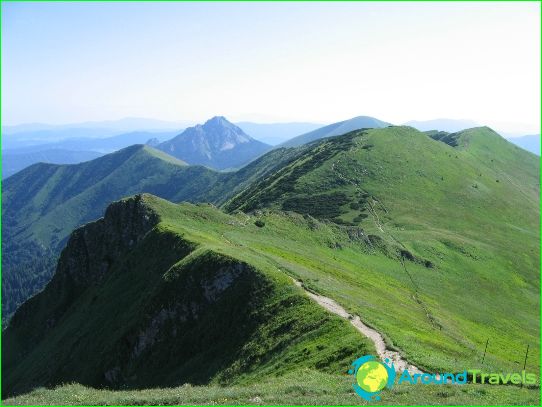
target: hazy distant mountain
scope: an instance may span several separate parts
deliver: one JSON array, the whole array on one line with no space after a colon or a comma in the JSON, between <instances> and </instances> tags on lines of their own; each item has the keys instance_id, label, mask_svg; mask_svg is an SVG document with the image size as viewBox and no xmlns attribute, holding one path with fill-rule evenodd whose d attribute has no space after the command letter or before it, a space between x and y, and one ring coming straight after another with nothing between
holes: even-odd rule
<instances>
[{"instance_id":1,"label":"hazy distant mountain","mask_svg":"<svg viewBox=\"0 0 542 407\"><path fill-rule=\"evenodd\" d=\"M448 119L442 118L444 119L438 119L422 121L417 121L415 120L405 123L405 125L413 127L421 131L437 130L449 132L456 132L475 127L479 126L477 123L471 120L464 120Z\"/></svg>"},{"instance_id":2,"label":"hazy distant mountain","mask_svg":"<svg viewBox=\"0 0 542 407\"><path fill-rule=\"evenodd\" d=\"M102 153L91 151L75 151L60 149L51 149L32 152L22 152L12 151L14 152L4 151L2 154L2 178L6 178L27 167L38 162L58 164L76 164L82 162L91 160L102 156Z\"/></svg>"},{"instance_id":3,"label":"hazy distant mountain","mask_svg":"<svg viewBox=\"0 0 542 407\"><path fill-rule=\"evenodd\" d=\"M271 149L270 146L254 139L248 135L240 128L220 115L209 120L202 125L198 125L189 128L171 140L159 144L157 148L190 164L200 164L216 169L224 169L240 167Z\"/></svg>"},{"instance_id":4,"label":"hazy distant mountain","mask_svg":"<svg viewBox=\"0 0 542 407\"><path fill-rule=\"evenodd\" d=\"M322 127L322 124L300 122L282 123L264 123L240 122L235 124L240 127L245 132L258 140L271 145L276 145L300 134L306 133L316 129Z\"/></svg>"},{"instance_id":5,"label":"hazy distant mountain","mask_svg":"<svg viewBox=\"0 0 542 407\"><path fill-rule=\"evenodd\" d=\"M540 156L541 144L540 135L528 135L520 137L512 137L508 138L509 141L524 149Z\"/></svg>"},{"instance_id":6,"label":"hazy distant mountain","mask_svg":"<svg viewBox=\"0 0 542 407\"><path fill-rule=\"evenodd\" d=\"M364 128L381 128L389 126L391 123L384 122L375 118L366 116L359 116L351 119L331 124L293 138L279 145L279 147L296 147L322 138L341 135L352 131Z\"/></svg>"},{"instance_id":7,"label":"hazy distant mountain","mask_svg":"<svg viewBox=\"0 0 542 407\"><path fill-rule=\"evenodd\" d=\"M160 132L151 132L139 131L116 135L111 137L100 138L86 137L72 137L57 141L53 140L46 143L47 139L40 141L38 144L34 143L29 144L24 141L18 141L19 134L3 136L2 141L2 145L3 151L24 152L28 153L33 152L52 149L62 149L76 151L96 151L104 153L112 152L134 144L143 144L150 139L155 138L161 142L169 139L179 132L178 131ZM66 134L69 134L70 130L65 130Z\"/></svg>"},{"instance_id":8,"label":"hazy distant mountain","mask_svg":"<svg viewBox=\"0 0 542 407\"><path fill-rule=\"evenodd\" d=\"M77 129L105 129L116 132L126 132L140 130L177 130L193 123L186 121L173 122L144 118L124 118L117 120L95 121L56 125L37 123L22 124L10 126L2 126L2 133L7 134L13 134L25 132L56 131L70 129L72 130Z\"/></svg>"},{"instance_id":9,"label":"hazy distant mountain","mask_svg":"<svg viewBox=\"0 0 542 407\"><path fill-rule=\"evenodd\" d=\"M12 133L2 132L2 149L11 149L24 148L32 146L41 145L40 149L43 149L43 145L57 142L69 139L97 139L107 137L111 137L119 134L119 132L111 129L103 128L68 128L70 129L35 130Z\"/></svg>"}]
</instances>

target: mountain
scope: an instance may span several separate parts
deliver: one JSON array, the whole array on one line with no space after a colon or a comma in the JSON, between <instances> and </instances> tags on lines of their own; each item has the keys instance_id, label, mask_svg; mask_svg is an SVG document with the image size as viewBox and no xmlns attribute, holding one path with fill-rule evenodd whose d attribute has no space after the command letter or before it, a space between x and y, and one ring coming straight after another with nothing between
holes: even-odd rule
<instances>
[{"instance_id":1,"label":"mountain","mask_svg":"<svg viewBox=\"0 0 542 407\"><path fill-rule=\"evenodd\" d=\"M45 149L47 145L59 142L69 139L98 139L106 137L111 137L120 133L112 129L102 128L72 128L64 129L22 131L13 133L2 132L2 150L10 149L29 148L37 145L39 149Z\"/></svg>"},{"instance_id":2,"label":"mountain","mask_svg":"<svg viewBox=\"0 0 542 407\"><path fill-rule=\"evenodd\" d=\"M44 287L52 276L57 257L65 245L68 235L73 229L102 216L107 205L114 200L133 194L147 192L177 202L181 201L222 203L233 194L297 156L301 152L291 149L277 149L255 160L237 172L218 173L202 166L191 166L149 146L134 145L91 161L75 165L34 164L2 182L2 216L3 220L2 239L2 316L4 323L20 304Z\"/></svg>"},{"instance_id":3,"label":"mountain","mask_svg":"<svg viewBox=\"0 0 542 407\"><path fill-rule=\"evenodd\" d=\"M158 145L157 148L190 164L197 164L220 170L241 167L269 150L270 146L254 139L246 134L238 127L221 116L216 116L201 125L190 127L174 138Z\"/></svg>"},{"instance_id":4,"label":"mountain","mask_svg":"<svg viewBox=\"0 0 542 407\"><path fill-rule=\"evenodd\" d=\"M60 257L55 275L47 287L20 308L2 335L2 395L14 395L36 387L51 386L74 381L95 387L130 388L166 387L188 382L193 384L214 382L226 384L272 376L294 370L315 369L329 372L344 368L358 352L365 352L370 346L347 321L328 313L304 294L287 275L277 269L272 259L259 259L247 248L232 247L218 230L236 230L254 237L261 233L259 228L242 217L229 216L208 205L197 206L186 204L178 206L150 195L139 195L110 205L103 218L74 231Z\"/></svg>"},{"instance_id":5,"label":"mountain","mask_svg":"<svg viewBox=\"0 0 542 407\"><path fill-rule=\"evenodd\" d=\"M422 121L409 121L404 125L413 127L421 131L437 130L449 132L455 132L479 126L478 124L471 120L467 120L447 119L443 118L441 119L437 119Z\"/></svg>"},{"instance_id":6,"label":"mountain","mask_svg":"<svg viewBox=\"0 0 542 407\"><path fill-rule=\"evenodd\" d=\"M256 139L270 145L275 145L288 140L300 134L303 134L312 131L321 127L321 124L300 122L282 123L264 123L240 122L235 124L242 129L245 133L249 134Z\"/></svg>"},{"instance_id":7,"label":"mountain","mask_svg":"<svg viewBox=\"0 0 542 407\"><path fill-rule=\"evenodd\" d=\"M22 152L27 153L55 149L65 149L75 151L95 151L103 153L109 153L134 144L143 144L148 140L152 138L156 138L160 141L165 141L176 135L177 131L158 132L138 131L119 134L109 137L78 137L70 129L61 134L62 140L56 140L56 137L41 139L37 141L31 141L18 137L21 135L8 135L2 137L3 152Z\"/></svg>"},{"instance_id":8,"label":"mountain","mask_svg":"<svg viewBox=\"0 0 542 407\"><path fill-rule=\"evenodd\" d=\"M40 123L32 123L6 126L2 126L2 134L18 134L30 132L35 132L46 131L50 132L79 129L80 130L88 130L105 129L119 133L146 130L173 130L184 127L192 123L187 121L179 121L173 122L154 119L133 117L123 118L124 119L99 121L91 121L79 123L59 124L55 125Z\"/></svg>"},{"instance_id":9,"label":"mountain","mask_svg":"<svg viewBox=\"0 0 542 407\"><path fill-rule=\"evenodd\" d=\"M101 217L105 208L110 202L135 193L148 192L176 201L195 200L215 182L218 175L205 167L191 167L180 161L148 146L135 145L85 163L73 165L35 164L2 181L2 306L3 318L12 313L18 305L44 286L51 277L58 254L65 244L66 240L73 229L85 223Z\"/></svg>"},{"instance_id":10,"label":"mountain","mask_svg":"<svg viewBox=\"0 0 542 407\"><path fill-rule=\"evenodd\" d=\"M148 388L205 384L211 387L183 386L208 395L200 402L219 402L212 386L229 384L228 391L248 391L244 386L315 375L351 392L351 386L343 376L354 356L376 353L375 343L344 322L362 321L381 337L380 345L427 372L462 371L467 366L480 366L482 354L486 371L515 372L530 344L526 370L539 375L540 337L539 159L484 127L453 133L439 132L423 133L405 125L361 130L292 148L275 149L236 172L221 173L171 162L174 169L129 190L145 187L182 201L182 195L222 205L220 209L208 204L173 204L145 194L111 204L103 219L86 225L72 233L57 265L55 276L44 290L20 307L3 333L3 394L16 394L35 388L77 382L88 386L126 389L114 396L148 405ZM51 180L42 164L39 172L17 184L19 209L6 216L11 204L3 204L3 220L21 222L71 193L70 183L83 182L91 173L55 174L51 185L40 187L39 175ZM116 172L124 185L156 172L145 170L150 166L167 167L167 157L146 146L123 152L127 158L142 150L141 165ZM456 391L468 393L482 405L493 399L495 387L508 394L514 386L467 385ZM28 220L36 236L52 234L65 219L59 216L44 223ZM71 210L104 210L95 189L85 195L89 205L64 205L63 216ZM450 398L423 385L414 396L446 403ZM78 388L70 386L47 391L60 395ZM22 230L10 239L20 244L27 241ZM207 170L182 179L181 175L191 168ZM185 183L192 182L179 196L173 192ZM539 389L521 388L518 392L537 394ZM408 390L399 386L400 396L409 400ZM90 162L112 161L113 154ZM320 386L314 399L326 398ZM170 172L181 177L169 183ZM17 179L32 167L6 180ZM134 397L130 389L144 389ZM176 403L178 397L162 401ZM94 172L103 166L92 164Z\"/></svg>"},{"instance_id":11,"label":"mountain","mask_svg":"<svg viewBox=\"0 0 542 407\"><path fill-rule=\"evenodd\" d=\"M60 149L51 149L32 152L19 152L16 150L12 152L8 151L3 151L2 158L2 178L6 178L27 167L38 162L62 164L74 164L94 159L99 157L103 154L97 152L89 151L75 151Z\"/></svg>"},{"instance_id":12,"label":"mountain","mask_svg":"<svg viewBox=\"0 0 542 407\"><path fill-rule=\"evenodd\" d=\"M403 263L377 272L376 261L358 259L354 253L348 252L353 265L372 272L352 273L351 278L360 281L339 283L339 265L325 266L330 275L298 271L305 278L311 278L311 287L343 299L365 282L369 288L358 291L352 305L357 301L360 311L375 306L388 316L369 318L370 326L380 326L405 353L418 360L423 366L444 369L444 364L463 358L468 353L475 355L488 337L493 345L493 356L513 368L512 348L518 355L527 343L539 344L539 263L540 259L539 202L539 158L513 145L487 127L471 129L434 139L410 127L390 127L381 129L357 131L311 144L305 152L281 168L250 186L226 203L227 211L291 211L326 220L350 228L362 228L364 236L371 236L374 247L388 247L388 253L399 253ZM403 301L409 296L409 279L411 292L417 299L422 317L417 322L405 313ZM288 256L299 261L301 255L309 268L318 266L298 252ZM378 300L366 300L377 287L383 287ZM406 280L399 282L401 269ZM502 315L503 307L511 312ZM465 359L465 365L474 365Z\"/></svg>"},{"instance_id":13,"label":"mountain","mask_svg":"<svg viewBox=\"0 0 542 407\"><path fill-rule=\"evenodd\" d=\"M526 135L528 136L514 137L510 137L508 140L513 143L520 147L537 155L540 156L541 147L540 146L540 135Z\"/></svg>"},{"instance_id":14,"label":"mountain","mask_svg":"<svg viewBox=\"0 0 542 407\"><path fill-rule=\"evenodd\" d=\"M279 145L279 147L295 147L323 138L341 135L351 131L366 128L380 128L389 126L390 124L368 116L359 116L354 118L325 126L310 132L293 138Z\"/></svg>"}]
</instances>

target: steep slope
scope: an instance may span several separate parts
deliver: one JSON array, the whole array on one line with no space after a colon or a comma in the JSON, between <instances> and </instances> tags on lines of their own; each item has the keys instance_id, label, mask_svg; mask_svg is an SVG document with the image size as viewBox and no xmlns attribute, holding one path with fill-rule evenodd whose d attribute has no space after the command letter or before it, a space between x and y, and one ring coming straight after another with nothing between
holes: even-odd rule
<instances>
[{"instance_id":1,"label":"steep slope","mask_svg":"<svg viewBox=\"0 0 542 407\"><path fill-rule=\"evenodd\" d=\"M216 116L201 125L189 128L171 140L159 144L157 148L190 164L197 164L220 170L240 167L261 155L270 149L268 145L253 139L236 126L228 121L224 117Z\"/></svg>"},{"instance_id":2,"label":"steep slope","mask_svg":"<svg viewBox=\"0 0 542 407\"><path fill-rule=\"evenodd\" d=\"M148 192L176 201L187 200L197 200L217 178L218 174L203 167L190 167L178 160L148 146L135 145L92 161L75 165L36 164L3 181L2 202L3 225L2 230L2 306L3 318L13 312L18 304L43 287L51 277L57 255L63 247L68 236L74 228L102 216L105 208L112 201L135 193Z\"/></svg>"},{"instance_id":3,"label":"steep slope","mask_svg":"<svg viewBox=\"0 0 542 407\"><path fill-rule=\"evenodd\" d=\"M97 158L104 154L92 151L76 151L61 149L46 149L32 152L20 152L16 150L11 152L7 151L2 151L2 178L6 178L31 165L39 162L61 164L75 164Z\"/></svg>"},{"instance_id":4,"label":"steep slope","mask_svg":"<svg viewBox=\"0 0 542 407\"><path fill-rule=\"evenodd\" d=\"M338 225L293 213L265 211L227 215L208 204L173 204L147 195L112 204L104 219L75 231L62 255L55 277L43 292L21 306L3 337L3 383L6 396L40 386L75 381L86 385L129 388L167 387L184 383L254 383L279 374L301 377L298 369L321 369L330 374L327 380L340 382L353 356L376 352L370 343L345 320L334 317L296 287L291 276L312 292L327 296L381 334L389 348L397 350L409 362L429 371L460 370L479 367L486 339L491 338L483 366L489 371L515 371L526 342L532 344L526 370L538 373L538 287L520 276L484 242L459 241L450 231L447 244L423 238L425 230L417 236L422 249L432 243L431 250L405 248L359 227ZM480 404L487 404L486 392L479 388L476 393Z\"/></svg>"},{"instance_id":5,"label":"steep slope","mask_svg":"<svg viewBox=\"0 0 542 407\"><path fill-rule=\"evenodd\" d=\"M142 388L179 385L183 383L225 383L254 381L271 375L309 368L333 372L344 370L355 355L373 350L346 321L326 312L311 300L269 261L257 260L248 248L233 250L227 239L211 231L214 225L234 229L246 229L253 234L260 229L253 225L238 226L244 218L229 217L210 206L175 205L150 195L140 195L111 204L104 218L84 226L74 232L60 258L55 276L46 288L19 309L4 332L2 349L3 397L27 391L37 386L50 386L73 381L92 386L119 388Z\"/></svg>"},{"instance_id":6,"label":"steep slope","mask_svg":"<svg viewBox=\"0 0 542 407\"><path fill-rule=\"evenodd\" d=\"M336 300L351 296L351 306L357 307L372 327L377 327L420 365L428 367L459 366L455 361L468 355L466 365L479 364L480 350L488 339L494 356L512 361L521 359L527 345L538 347L539 325L539 163L537 157L513 145L488 128L477 128L458 133L441 143L410 127L391 127L384 129L359 131L317 142L289 164L247 188L224 206L229 211L252 211L266 208L298 212L352 227L361 227L365 235L371 235L374 246L393 247L401 261L386 268L373 261L352 256L349 261L365 270L362 275L344 273L329 265L324 267L334 275L304 271L303 277L314 278L310 286ZM405 303L412 300L418 304L419 319L405 313ZM410 290L410 294L392 294L398 288ZM367 308L379 315L366 315ZM378 293L375 298L375 286L384 290ZM393 295L395 300L387 301L386 295Z\"/></svg>"},{"instance_id":7,"label":"steep slope","mask_svg":"<svg viewBox=\"0 0 542 407\"><path fill-rule=\"evenodd\" d=\"M390 124L368 116L359 116L354 118L347 120L331 124L293 138L279 145L279 147L296 147L323 138L341 135L352 131L367 128L380 128L389 126Z\"/></svg>"}]
</instances>

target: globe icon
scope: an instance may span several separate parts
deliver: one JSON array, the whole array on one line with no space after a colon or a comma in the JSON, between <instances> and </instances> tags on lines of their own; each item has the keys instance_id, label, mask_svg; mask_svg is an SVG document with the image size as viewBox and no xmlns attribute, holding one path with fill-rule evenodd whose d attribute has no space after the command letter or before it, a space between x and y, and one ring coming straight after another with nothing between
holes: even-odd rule
<instances>
[{"instance_id":1,"label":"globe icon","mask_svg":"<svg viewBox=\"0 0 542 407\"><path fill-rule=\"evenodd\" d=\"M381 390L386 386L388 379L388 374L387 370L382 363L372 360L374 361L369 361L360 366L356 374L356 380L359 386L365 391L369 393L377 392Z\"/></svg>"}]
</instances>

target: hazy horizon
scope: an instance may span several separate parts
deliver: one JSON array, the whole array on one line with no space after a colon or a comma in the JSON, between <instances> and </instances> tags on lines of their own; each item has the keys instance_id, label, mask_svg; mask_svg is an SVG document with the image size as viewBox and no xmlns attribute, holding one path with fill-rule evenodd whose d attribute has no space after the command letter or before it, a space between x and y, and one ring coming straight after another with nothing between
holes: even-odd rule
<instances>
[{"instance_id":1,"label":"hazy horizon","mask_svg":"<svg viewBox=\"0 0 542 407\"><path fill-rule=\"evenodd\" d=\"M536 134L540 132L540 3L485 3L451 4L403 3L275 3L2 3L2 126L33 123L65 124L133 118L144 118L172 122L201 122L215 115L223 115L235 122L250 121L260 123L307 122L326 124L365 114L397 124L442 118L468 120L494 128L505 133Z\"/></svg>"}]
</instances>

